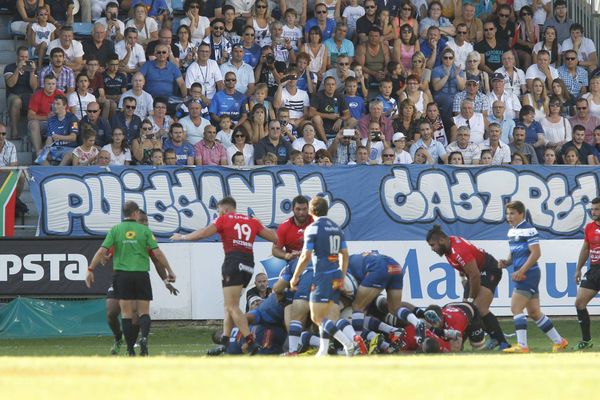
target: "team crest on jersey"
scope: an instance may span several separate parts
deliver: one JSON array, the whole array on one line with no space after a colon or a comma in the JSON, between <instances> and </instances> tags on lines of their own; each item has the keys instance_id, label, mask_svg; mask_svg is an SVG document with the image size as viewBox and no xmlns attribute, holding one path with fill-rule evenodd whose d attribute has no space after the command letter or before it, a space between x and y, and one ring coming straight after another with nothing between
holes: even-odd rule
<instances>
[{"instance_id":1,"label":"team crest on jersey","mask_svg":"<svg viewBox=\"0 0 600 400\"><path fill-rule=\"evenodd\" d=\"M394 264L389 264L387 267L387 271L389 275L400 275L402 272L402 268L400 265Z\"/></svg>"},{"instance_id":2,"label":"team crest on jersey","mask_svg":"<svg viewBox=\"0 0 600 400\"><path fill-rule=\"evenodd\" d=\"M343 286L343 279L333 279L332 282L332 289L335 290L340 290Z\"/></svg>"},{"instance_id":3,"label":"team crest on jersey","mask_svg":"<svg viewBox=\"0 0 600 400\"><path fill-rule=\"evenodd\" d=\"M125 238L130 240L135 239L136 235L135 231L127 231L125 234Z\"/></svg>"},{"instance_id":4,"label":"team crest on jersey","mask_svg":"<svg viewBox=\"0 0 600 400\"><path fill-rule=\"evenodd\" d=\"M338 260L338 256L337 254L335 255L329 255L327 258L328 261L334 263L332 262L337 262Z\"/></svg>"}]
</instances>

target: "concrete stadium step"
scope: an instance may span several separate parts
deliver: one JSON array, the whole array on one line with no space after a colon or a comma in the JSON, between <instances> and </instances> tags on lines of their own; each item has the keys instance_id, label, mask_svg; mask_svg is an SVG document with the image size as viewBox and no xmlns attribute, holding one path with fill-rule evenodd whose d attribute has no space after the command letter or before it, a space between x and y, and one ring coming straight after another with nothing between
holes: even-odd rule
<instances>
[{"instance_id":1,"label":"concrete stadium step","mask_svg":"<svg viewBox=\"0 0 600 400\"><path fill-rule=\"evenodd\" d=\"M33 161L33 153L28 151L20 151L18 152L17 153L18 165L21 166L28 166L32 165Z\"/></svg>"},{"instance_id":2,"label":"concrete stadium step","mask_svg":"<svg viewBox=\"0 0 600 400\"><path fill-rule=\"evenodd\" d=\"M13 18L13 16L11 15L7 15L4 14L0 15L0 39L11 39L11 36L9 32L9 26L10 22Z\"/></svg>"}]
</instances>

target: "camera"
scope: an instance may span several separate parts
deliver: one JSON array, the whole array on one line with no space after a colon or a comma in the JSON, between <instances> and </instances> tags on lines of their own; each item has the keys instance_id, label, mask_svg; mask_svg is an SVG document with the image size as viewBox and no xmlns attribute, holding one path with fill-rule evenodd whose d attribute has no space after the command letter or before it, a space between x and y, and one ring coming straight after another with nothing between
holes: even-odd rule
<instances>
[{"instance_id":1,"label":"camera","mask_svg":"<svg viewBox=\"0 0 600 400\"><path fill-rule=\"evenodd\" d=\"M273 54L269 54L267 55L266 56L266 64L272 65L275 61L275 58Z\"/></svg>"},{"instance_id":2,"label":"camera","mask_svg":"<svg viewBox=\"0 0 600 400\"><path fill-rule=\"evenodd\" d=\"M281 79L281 83L284 83L291 80L295 80L297 79L296 75L286 75Z\"/></svg>"},{"instance_id":3,"label":"camera","mask_svg":"<svg viewBox=\"0 0 600 400\"><path fill-rule=\"evenodd\" d=\"M371 140L374 141L381 141L381 132L379 131L371 131Z\"/></svg>"}]
</instances>

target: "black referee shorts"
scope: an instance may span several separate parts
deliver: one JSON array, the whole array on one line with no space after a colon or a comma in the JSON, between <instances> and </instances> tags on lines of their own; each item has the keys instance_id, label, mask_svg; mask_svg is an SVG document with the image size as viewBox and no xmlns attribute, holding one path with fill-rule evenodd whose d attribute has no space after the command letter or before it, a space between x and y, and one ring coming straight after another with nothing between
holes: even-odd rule
<instances>
[{"instance_id":1,"label":"black referee shorts","mask_svg":"<svg viewBox=\"0 0 600 400\"><path fill-rule=\"evenodd\" d=\"M149 301L153 299L150 278L148 272L133 272L116 270L113 275L113 279L114 297L120 300L145 300Z\"/></svg>"}]
</instances>

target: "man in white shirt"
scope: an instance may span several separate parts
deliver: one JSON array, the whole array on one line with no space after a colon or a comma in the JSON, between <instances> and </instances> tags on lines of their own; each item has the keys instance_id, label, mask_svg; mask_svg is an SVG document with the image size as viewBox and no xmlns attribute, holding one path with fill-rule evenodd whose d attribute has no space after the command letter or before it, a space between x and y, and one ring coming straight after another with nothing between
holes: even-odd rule
<instances>
[{"instance_id":1,"label":"man in white shirt","mask_svg":"<svg viewBox=\"0 0 600 400\"><path fill-rule=\"evenodd\" d=\"M234 72L237 79L235 88L238 91L249 96L253 95L255 88L255 77L253 68L248 64L243 61L244 55L245 54L243 46L240 42L232 46L232 55L230 60L220 66L221 73L224 77L227 72Z\"/></svg>"},{"instance_id":2,"label":"man in white shirt","mask_svg":"<svg viewBox=\"0 0 600 400\"><path fill-rule=\"evenodd\" d=\"M188 106L189 110L189 115L179 120L179 122L183 127L186 134L185 138L190 144L194 145L199 142L204 138L204 130L206 126L210 125L210 121L209 121L201 117L201 105L195 102L193 102Z\"/></svg>"},{"instance_id":3,"label":"man in white shirt","mask_svg":"<svg viewBox=\"0 0 600 400\"><path fill-rule=\"evenodd\" d=\"M563 42L561 46L563 53L568 50L574 49L578 53L579 66L586 68L590 72L594 70L598 65L598 61L596 49L596 46L592 40L583 36L583 26L578 23L573 23L570 28L570 37Z\"/></svg>"},{"instance_id":4,"label":"man in white shirt","mask_svg":"<svg viewBox=\"0 0 600 400\"><path fill-rule=\"evenodd\" d=\"M189 90L194 82L201 82L203 93L207 98L212 99L217 90L223 90L224 86L223 77L219 66L215 60L210 59L211 49L210 44L206 43L201 43L198 48L198 60L190 65L186 71L185 84Z\"/></svg>"},{"instance_id":5,"label":"man in white shirt","mask_svg":"<svg viewBox=\"0 0 600 400\"><path fill-rule=\"evenodd\" d=\"M474 106L472 100L463 100L460 107L460 114L454 117L453 118L454 122L457 127L466 126L470 129L471 141L476 144L482 143L484 139L484 134L488 124L482 113L476 113L474 110Z\"/></svg>"},{"instance_id":6,"label":"man in white shirt","mask_svg":"<svg viewBox=\"0 0 600 400\"><path fill-rule=\"evenodd\" d=\"M505 90L511 92L519 97L527 91L525 75L524 71L516 67L515 66L515 58L511 49L503 54L502 61L503 66L496 70L495 72L500 73L504 76L505 82Z\"/></svg>"},{"instance_id":7,"label":"man in white shirt","mask_svg":"<svg viewBox=\"0 0 600 400\"><path fill-rule=\"evenodd\" d=\"M491 83L492 89L488 96L490 107L497 100L501 101L505 104L504 117L506 119L513 119L517 117L521 108L521 104L517 95L515 95L512 91L510 92L505 89L505 77L500 73L494 73L491 78ZM492 115L492 109L490 109L487 115Z\"/></svg>"},{"instance_id":8,"label":"man in white shirt","mask_svg":"<svg viewBox=\"0 0 600 400\"><path fill-rule=\"evenodd\" d=\"M448 40L446 47L452 49L455 55L455 65L459 66L463 71L465 70L468 54L474 51L473 46L470 42L467 41L468 35L468 26L464 23L459 23L456 27L456 36Z\"/></svg>"},{"instance_id":9,"label":"man in white shirt","mask_svg":"<svg viewBox=\"0 0 600 400\"><path fill-rule=\"evenodd\" d=\"M125 26L124 22L118 19L119 4L111 1L106 5L105 14L107 16L96 19L96 23L100 23L107 28L107 37L115 43L116 43L124 39ZM102 1L94 1L94 6ZM94 9L91 13L94 14Z\"/></svg>"},{"instance_id":10,"label":"man in white shirt","mask_svg":"<svg viewBox=\"0 0 600 400\"><path fill-rule=\"evenodd\" d=\"M449 144L446 148L447 153L449 154L453 152L460 152L463 156L465 166L466 165L479 164L480 157L481 151L480 147L476 144L471 142L470 137L470 129L466 126L460 126L457 130L457 140Z\"/></svg>"},{"instance_id":11,"label":"man in white shirt","mask_svg":"<svg viewBox=\"0 0 600 400\"><path fill-rule=\"evenodd\" d=\"M151 95L143 89L145 82L145 77L140 72L136 72L132 78L132 88L121 95L118 106L119 110L123 108L123 102L125 98L132 97L136 99L136 108L134 113L143 120L153 111L153 103L154 101Z\"/></svg>"},{"instance_id":12,"label":"man in white shirt","mask_svg":"<svg viewBox=\"0 0 600 400\"><path fill-rule=\"evenodd\" d=\"M145 53L143 47L137 43L138 35L137 29L133 27L125 29L125 39L115 44L115 51L118 56L120 63L120 71L129 74L139 71L139 69L146 61Z\"/></svg>"},{"instance_id":13,"label":"man in white shirt","mask_svg":"<svg viewBox=\"0 0 600 400\"><path fill-rule=\"evenodd\" d=\"M289 111L290 122L296 127L299 127L304 121L304 115L308 115L308 111L310 104L310 100L307 92L297 88L297 72L293 67L282 77L281 82L274 96L274 107L278 109L285 106Z\"/></svg>"},{"instance_id":14,"label":"man in white shirt","mask_svg":"<svg viewBox=\"0 0 600 400\"><path fill-rule=\"evenodd\" d=\"M528 91L532 92L533 79L538 78L545 83L548 91L552 91L552 84L553 80L559 77L558 72L554 67L550 65L550 53L546 50L543 49L538 52L536 64L532 64L527 70L525 75L527 84Z\"/></svg>"},{"instance_id":15,"label":"man in white shirt","mask_svg":"<svg viewBox=\"0 0 600 400\"><path fill-rule=\"evenodd\" d=\"M84 64L83 59L84 52L82 44L78 41L73 39L74 35L72 26L64 26L60 29L59 38L50 42L46 53L49 57L52 49L59 47L63 49L65 56L65 65L70 68L76 73L80 72Z\"/></svg>"},{"instance_id":16,"label":"man in white shirt","mask_svg":"<svg viewBox=\"0 0 600 400\"><path fill-rule=\"evenodd\" d=\"M509 145L505 143L500 140L501 132L501 128L499 124L495 123L491 123L489 126L489 138L484 141L481 145L481 150L491 150L492 156L492 165L510 164L511 160L511 151Z\"/></svg>"}]
</instances>

